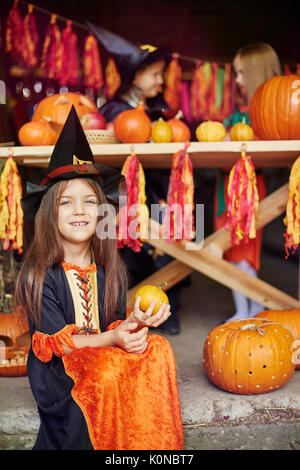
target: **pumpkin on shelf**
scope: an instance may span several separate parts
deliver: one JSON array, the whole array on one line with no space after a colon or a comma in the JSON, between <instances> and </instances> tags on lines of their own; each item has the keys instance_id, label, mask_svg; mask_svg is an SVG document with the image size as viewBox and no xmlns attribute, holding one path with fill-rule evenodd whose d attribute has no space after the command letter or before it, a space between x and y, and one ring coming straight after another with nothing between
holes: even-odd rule
<instances>
[{"instance_id":1,"label":"pumpkin on shelf","mask_svg":"<svg viewBox=\"0 0 300 470\"><path fill-rule=\"evenodd\" d=\"M162 304L163 303L169 304L169 300L166 294L162 289L163 282L160 286L150 285L145 285L139 288L136 292L134 298L134 302L136 301L137 297L141 296L140 305L140 309L145 312L148 308L153 300L157 302L153 310L152 315L156 313Z\"/></svg>"},{"instance_id":2,"label":"pumpkin on shelf","mask_svg":"<svg viewBox=\"0 0 300 470\"><path fill-rule=\"evenodd\" d=\"M235 124L231 127L229 134L232 141L250 141L254 140L254 133L252 127L245 123L245 118L243 118L243 121Z\"/></svg>"},{"instance_id":3,"label":"pumpkin on shelf","mask_svg":"<svg viewBox=\"0 0 300 470\"><path fill-rule=\"evenodd\" d=\"M249 113L251 123L254 133L259 139L266 140L283 140L300 139L300 81L298 75L288 74L290 75L275 76L260 85L254 94L250 104Z\"/></svg>"},{"instance_id":4,"label":"pumpkin on shelf","mask_svg":"<svg viewBox=\"0 0 300 470\"><path fill-rule=\"evenodd\" d=\"M266 310L259 313L255 315L255 318L264 318L270 320L275 321L282 324L288 328L295 336L300 341L300 309L288 309L286 310ZM296 364L296 369L300 370L300 364Z\"/></svg>"},{"instance_id":5,"label":"pumpkin on shelf","mask_svg":"<svg viewBox=\"0 0 300 470\"><path fill-rule=\"evenodd\" d=\"M124 111L119 114L114 121L114 131L115 135L120 142L127 143L144 143L148 141L151 135L152 128L150 119L147 115L145 111L143 103L139 103L136 108Z\"/></svg>"},{"instance_id":6,"label":"pumpkin on shelf","mask_svg":"<svg viewBox=\"0 0 300 470\"><path fill-rule=\"evenodd\" d=\"M226 134L226 130L224 126L221 122L215 121L209 121L211 120L203 122L196 128L196 136L199 142L214 142L221 141L225 138Z\"/></svg>"},{"instance_id":7,"label":"pumpkin on shelf","mask_svg":"<svg viewBox=\"0 0 300 470\"><path fill-rule=\"evenodd\" d=\"M203 362L204 368L210 380L219 388L237 394L255 394L269 392L279 389L286 383L294 372L295 366L292 362L292 346L295 338L288 328L277 322L255 318L231 321L218 326L211 331L206 338L203 350Z\"/></svg>"},{"instance_id":8,"label":"pumpkin on shelf","mask_svg":"<svg viewBox=\"0 0 300 470\"><path fill-rule=\"evenodd\" d=\"M163 118L159 118L159 120L154 123L152 129L151 135L152 139L155 143L167 143L172 141L172 129L168 122L164 121Z\"/></svg>"},{"instance_id":9,"label":"pumpkin on shelf","mask_svg":"<svg viewBox=\"0 0 300 470\"><path fill-rule=\"evenodd\" d=\"M51 145L55 145L58 138L58 134L54 131L49 123L44 119L42 118L36 121L30 121L24 124L19 130L18 134L18 138L21 144L25 146L36 146Z\"/></svg>"},{"instance_id":10,"label":"pumpkin on shelf","mask_svg":"<svg viewBox=\"0 0 300 470\"><path fill-rule=\"evenodd\" d=\"M27 360L30 344L29 326L26 318L18 311L11 313L0 313L0 376L23 376L27 375Z\"/></svg>"},{"instance_id":11,"label":"pumpkin on shelf","mask_svg":"<svg viewBox=\"0 0 300 470\"><path fill-rule=\"evenodd\" d=\"M172 132L172 142L183 142L190 141L191 139L191 132L188 126L181 120L183 116L183 114L181 110L176 114L176 116L166 122L171 126Z\"/></svg>"}]
</instances>

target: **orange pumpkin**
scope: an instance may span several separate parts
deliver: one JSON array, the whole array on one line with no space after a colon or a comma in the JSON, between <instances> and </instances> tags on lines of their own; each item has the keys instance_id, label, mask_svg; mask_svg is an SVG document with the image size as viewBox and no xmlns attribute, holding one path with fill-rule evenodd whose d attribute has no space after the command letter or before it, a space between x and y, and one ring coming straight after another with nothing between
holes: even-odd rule
<instances>
[{"instance_id":1,"label":"orange pumpkin","mask_svg":"<svg viewBox=\"0 0 300 470\"><path fill-rule=\"evenodd\" d=\"M175 117L167 121L170 126L171 126L172 132L172 142L183 142L190 141L191 139L191 133L189 128L181 119L183 115L182 111L180 110L176 115Z\"/></svg>"},{"instance_id":2,"label":"orange pumpkin","mask_svg":"<svg viewBox=\"0 0 300 470\"><path fill-rule=\"evenodd\" d=\"M29 326L26 318L17 312L12 313L0 313L0 337L2 348L0 345L0 376L25 376L27 373L27 360L30 344Z\"/></svg>"},{"instance_id":3,"label":"orange pumpkin","mask_svg":"<svg viewBox=\"0 0 300 470\"><path fill-rule=\"evenodd\" d=\"M69 92L68 93L56 94L49 96L40 101L37 106L32 117L32 121L37 121L41 118L45 118L52 123L54 129L57 133L59 135L73 104L80 119L85 114L91 112L98 111L96 104L88 97L79 93Z\"/></svg>"},{"instance_id":4,"label":"orange pumpkin","mask_svg":"<svg viewBox=\"0 0 300 470\"><path fill-rule=\"evenodd\" d=\"M291 74L283 76L276 76L263 83L256 91L251 101L249 112L250 120L255 134L259 139L266 140L281 140L300 139L300 80L298 75Z\"/></svg>"},{"instance_id":5,"label":"orange pumpkin","mask_svg":"<svg viewBox=\"0 0 300 470\"><path fill-rule=\"evenodd\" d=\"M20 129L18 133L18 139L22 145L36 146L49 145L55 145L58 138L57 133L53 130L51 126L46 120L42 118L36 121L31 121L24 124Z\"/></svg>"},{"instance_id":6,"label":"orange pumpkin","mask_svg":"<svg viewBox=\"0 0 300 470\"><path fill-rule=\"evenodd\" d=\"M172 138L172 129L168 123L161 118L158 118L160 119L153 124L151 136L153 141L156 143L166 143L171 142Z\"/></svg>"},{"instance_id":7,"label":"orange pumpkin","mask_svg":"<svg viewBox=\"0 0 300 470\"><path fill-rule=\"evenodd\" d=\"M153 300L157 302L153 310L152 315L156 313L162 304L163 303L169 304L169 300L166 294L162 289L161 286L146 285L139 288L135 293L134 302L136 301L137 297L141 296L140 305L140 309L145 312L148 308Z\"/></svg>"},{"instance_id":8,"label":"orange pumpkin","mask_svg":"<svg viewBox=\"0 0 300 470\"><path fill-rule=\"evenodd\" d=\"M203 352L203 362L204 368L209 378L217 387L230 392L240 394L255 394L273 391L283 386L289 379L294 372L295 366L292 362L292 346L294 338L290 331L280 323L256 318L247 319L228 322L218 326L209 333L205 341Z\"/></svg>"},{"instance_id":9,"label":"orange pumpkin","mask_svg":"<svg viewBox=\"0 0 300 470\"><path fill-rule=\"evenodd\" d=\"M148 141L151 135L151 122L145 111L142 102L135 109L123 111L119 114L114 121L114 132L117 138L120 142L127 143L143 143Z\"/></svg>"},{"instance_id":10,"label":"orange pumpkin","mask_svg":"<svg viewBox=\"0 0 300 470\"><path fill-rule=\"evenodd\" d=\"M266 310L259 313L254 317L260 318L264 318L281 323L289 329L295 335L296 339L300 340L300 309L290 309L286 310ZM300 369L300 364L296 365L296 369Z\"/></svg>"}]
</instances>

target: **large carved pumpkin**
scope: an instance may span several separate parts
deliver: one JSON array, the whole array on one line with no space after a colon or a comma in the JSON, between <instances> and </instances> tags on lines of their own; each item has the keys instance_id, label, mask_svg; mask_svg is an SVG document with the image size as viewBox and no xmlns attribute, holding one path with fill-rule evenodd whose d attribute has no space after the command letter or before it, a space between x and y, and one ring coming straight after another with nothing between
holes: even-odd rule
<instances>
[{"instance_id":1,"label":"large carved pumpkin","mask_svg":"<svg viewBox=\"0 0 300 470\"><path fill-rule=\"evenodd\" d=\"M295 335L296 339L300 340L300 309L289 309L287 310L267 310L257 314L255 317L260 318L264 318L281 323L291 330L291 332ZM295 368L300 370L300 363Z\"/></svg>"},{"instance_id":2,"label":"large carved pumpkin","mask_svg":"<svg viewBox=\"0 0 300 470\"><path fill-rule=\"evenodd\" d=\"M259 139L266 140L281 140L300 139L300 76L291 74L284 76L276 76L263 83L256 91L251 101L249 112L251 124L255 134Z\"/></svg>"},{"instance_id":3,"label":"large carved pumpkin","mask_svg":"<svg viewBox=\"0 0 300 470\"><path fill-rule=\"evenodd\" d=\"M208 376L213 383L220 388L233 393L242 394L255 394L273 391L283 386L289 379L294 372L295 366L292 361L292 349L294 338L290 331L281 324L276 322L255 318L247 319L228 322L218 326L209 333L205 341L203 352L203 365Z\"/></svg>"},{"instance_id":4,"label":"large carved pumpkin","mask_svg":"<svg viewBox=\"0 0 300 470\"><path fill-rule=\"evenodd\" d=\"M84 114L97 111L97 106L91 99L84 95L78 93L68 92L69 93L55 94L45 98L39 102L32 117L32 121L37 121L42 118L43 118L52 124L53 129L59 134L66 120L73 104L80 119Z\"/></svg>"},{"instance_id":5,"label":"large carved pumpkin","mask_svg":"<svg viewBox=\"0 0 300 470\"><path fill-rule=\"evenodd\" d=\"M0 313L0 376L23 376L27 374L27 360L30 344L29 326L26 318L20 315L18 311L13 313Z\"/></svg>"}]
</instances>

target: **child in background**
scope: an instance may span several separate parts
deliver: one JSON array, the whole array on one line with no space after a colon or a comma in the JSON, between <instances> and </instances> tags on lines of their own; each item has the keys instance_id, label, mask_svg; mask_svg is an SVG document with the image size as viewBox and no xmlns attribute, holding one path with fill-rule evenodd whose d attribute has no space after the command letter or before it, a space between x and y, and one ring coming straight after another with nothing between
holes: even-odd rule
<instances>
[{"instance_id":1,"label":"child in background","mask_svg":"<svg viewBox=\"0 0 300 470\"><path fill-rule=\"evenodd\" d=\"M270 45L263 43L246 45L238 51L233 61L233 65L235 76L235 108L234 113L227 118L224 122L225 127L230 127L239 122L245 122L250 125L248 110L252 98L257 88L263 83L272 77L281 74L281 68L279 59L275 51ZM224 258L231 262L245 272L255 277L260 268L260 258L262 239L262 229L257 231L256 238L250 240L248 246L239 245L228 249L224 254ZM220 171L217 181L215 199L215 231L225 225L226 219L226 211L221 212L223 208L227 206L227 190L229 174L230 169ZM232 292L236 311L234 315L226 321L251 317L265 309L262 305L234 290ZM260 169L256 169L257 186L260 200L266 197L266 186L264 178Z\"/></svg>"},{"instance_id":2,"label":"child in background","mask_svg":"<svg viewBox=\"0 0 300 470\"><path fill-rule=\"evenodd\" d=\"M18 279L14 301L28 317L32 342L27 365L29 382L40 414L40 426L34 450L78 450L181 449L183 444L182 423L177 389L175 361L168 341L160 336L148 334L148 327L157 327L170 316L170 305L163 304L153 316L154 301L145 313L140 310L138 298L131 313L126 317L127 276L125 266L119 257L114 238L100 237L98 208L109 202L117 203L120 189L125 179L117 170L96 164L73 106L55 147L48 167L33 175L27 186L27 195L21 200L25 216L36 219L34 238L26 254Z\"/></svg>"}]
</instances>

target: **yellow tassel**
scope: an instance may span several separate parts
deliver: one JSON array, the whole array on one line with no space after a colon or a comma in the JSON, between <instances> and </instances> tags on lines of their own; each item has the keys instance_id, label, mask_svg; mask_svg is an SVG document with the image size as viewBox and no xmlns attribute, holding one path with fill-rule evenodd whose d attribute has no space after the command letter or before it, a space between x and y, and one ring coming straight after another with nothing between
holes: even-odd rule
<instances>
[{"instance_id":1,"label":"yellow tassel","mask_svg":"<svg viewBox=\"0 0 300 470\"><path fill-rule=\"evenodd\" d=\"M286 231L285 235L286 239L285 248L286 246L286 251L290 248L296 249L299 244L300 240L300 156L294 163L291 170L289 180L289 193L286 211L286 216L284 220L286 227Z\"/></svg>"}]
</instances>

